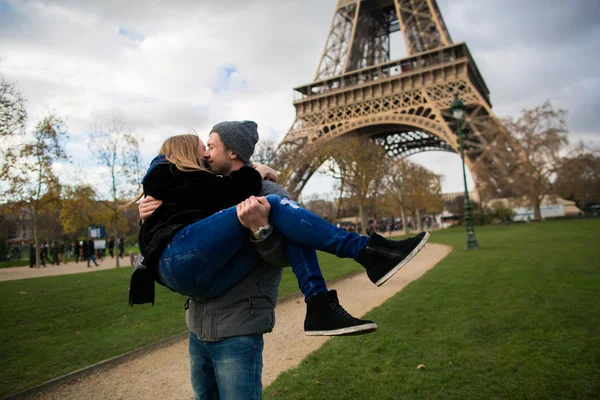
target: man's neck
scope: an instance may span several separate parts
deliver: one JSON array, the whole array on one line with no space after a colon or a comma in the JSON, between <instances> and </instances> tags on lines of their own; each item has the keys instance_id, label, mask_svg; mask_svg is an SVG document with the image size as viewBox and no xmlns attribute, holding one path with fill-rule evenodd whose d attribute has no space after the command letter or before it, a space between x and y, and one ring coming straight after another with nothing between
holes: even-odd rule
<instances>
[{"instance_id":1,"label":"man's neck","mask_svg":"<svg viewBox=\"0 0 600 400\"><path fill-rule=\"evenodd\" d=\"M231 174L233 172L238 170L244 166L245 165L241 160L237 160L237 159L232 162L230 171L225 175L227 175Z\"/></svg>"}]
</instances>

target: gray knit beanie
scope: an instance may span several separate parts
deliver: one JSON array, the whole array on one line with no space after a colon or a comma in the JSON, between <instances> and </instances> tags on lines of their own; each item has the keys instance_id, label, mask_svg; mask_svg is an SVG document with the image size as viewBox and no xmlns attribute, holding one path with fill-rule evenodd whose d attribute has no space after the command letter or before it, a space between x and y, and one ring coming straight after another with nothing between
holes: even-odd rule
<instances>
[{"instance_id":1,"label":"gray knit beanie","mask_svg":"<svg viewBox=\"0 0 600 400\"><path fill-rule=\"evenodd\" d=\"M212 129L218 133L223 143L233 151L244 163L248 163L254 152L255 146L259 139L256 122L245 120L243 121L226 121L216 124Z\"/></svg>"}]
</instances>

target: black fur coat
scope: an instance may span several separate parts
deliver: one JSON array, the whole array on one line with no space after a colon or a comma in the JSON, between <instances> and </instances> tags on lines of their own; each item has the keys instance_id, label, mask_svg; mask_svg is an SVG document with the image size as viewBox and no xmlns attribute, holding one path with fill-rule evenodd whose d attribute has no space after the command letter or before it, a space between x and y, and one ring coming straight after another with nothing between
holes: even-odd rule
<instances>
[{"instance_id":1,"label":"black fur coat","mask_svg":"<svg viewBox=\"0 0 600 400\"><path fill-rule=\"evenodd\" d=\"M140 249L146 264L156 266L162 253L175 234L186 226L205 218L219 211L235 205L252 195L258 195L261 190L262 179L260 174L253 168L245 166L227 176L219 176L207 171L182 172L171 163L165 160L163 156L158 156L153 161L142 182L144 194L163 201L162 205L144 222L141 228L139 238Z\"/></svg>"}]
</instances>

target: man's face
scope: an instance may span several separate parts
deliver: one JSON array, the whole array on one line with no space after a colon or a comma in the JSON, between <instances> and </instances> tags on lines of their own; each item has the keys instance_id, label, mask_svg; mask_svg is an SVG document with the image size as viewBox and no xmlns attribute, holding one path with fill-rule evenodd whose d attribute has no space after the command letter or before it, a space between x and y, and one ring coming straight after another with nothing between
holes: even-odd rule
<instances>
[{"instance_id":1,"label":"man's face","mask_svg":"<svg viewBox=\"0 0 600 400\"><path fill-rule=\"evenodd\" d=\"M212 172L222 175L227 175L231 172L232 166L232 156L233 152L231 150L227 150L218 133L214 131L209 135L205 156L206 161L209 163Z\"/></svg>"}]
</instances>

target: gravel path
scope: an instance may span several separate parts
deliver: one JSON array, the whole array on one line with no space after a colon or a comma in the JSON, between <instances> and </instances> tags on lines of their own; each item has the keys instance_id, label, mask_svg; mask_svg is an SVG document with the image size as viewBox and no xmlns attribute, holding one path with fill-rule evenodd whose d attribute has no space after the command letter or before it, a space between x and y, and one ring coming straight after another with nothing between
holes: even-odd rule
<instances>
[{"instance_id":1,"label":"gravel path","mask_svg":"<svg viewBox=\"0 0 600 400\"><path fill-rule=\"evenodd\" d=\"M76 400L83 399L115 400L122 399L193 399L189 377L189 362L186 338L168 346L148 352L126 362L30 397L30 399ZM303 334L303 323L305 312L305 305L301 295L293 295L279 302L276 311L277 322L273 332L265 336L263 383L266 388L281 372L298 365L308 354L321 347L330 338L308 337ZM331 289L337 289L341 305L358 318L381 304L405 287L409 283L419 278L452 251L448 245L428 244L413 260L384 285L378 288L369 281L366 274L362 273L329 285Z\"/></svg>"}]
</instances>

